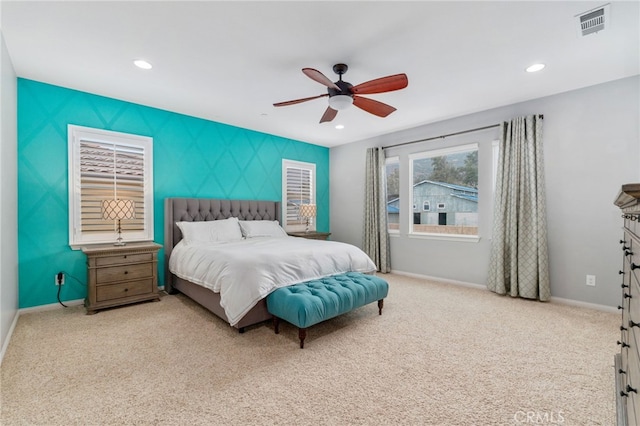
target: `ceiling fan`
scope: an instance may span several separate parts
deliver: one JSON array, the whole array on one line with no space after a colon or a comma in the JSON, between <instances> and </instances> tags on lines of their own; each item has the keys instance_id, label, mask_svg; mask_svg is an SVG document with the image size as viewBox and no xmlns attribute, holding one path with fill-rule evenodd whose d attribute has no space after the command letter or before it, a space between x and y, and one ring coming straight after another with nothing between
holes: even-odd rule
<instances>
[{"instance_id":1,"label":"ceiling fan","mask_svg":"<svg viewBox=\"0 0 640 426\"><path fill-rule=\"evenodd\" d=\"M332 121L336 116L339 110L346 109L352 104L365 111L380 117L386 117L397 109L378 101L363 97L358 95L363 95L388 92L402 89L408 86L408 80L406 74L397 74L368 81L355 86L341 79L349 67L345 64L337 64L332 67L334 72L339 75L339 81L333 82L319 71L312 68L303 68L302 72L313 80L327 86L327 94L287 101L272 104L276 107L292 105L323 97L329 97L329 104L319 123Z\"/></svg>"}]
</instances>

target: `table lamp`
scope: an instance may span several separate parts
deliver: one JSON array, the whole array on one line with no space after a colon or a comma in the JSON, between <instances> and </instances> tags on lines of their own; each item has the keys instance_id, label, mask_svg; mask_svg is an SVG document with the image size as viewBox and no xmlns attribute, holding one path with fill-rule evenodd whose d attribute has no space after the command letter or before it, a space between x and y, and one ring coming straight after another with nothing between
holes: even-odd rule
<instances>
[{"instance_id":1,"label":"table lamp","mask_svg":"<svg viewBox=\"0 0 640 426\"><path fill-rule=\"evenodd\" d=\"M117 229L118 237L113 246L124 246L126 243L122 241L121 232L121 219L135 219L135 203L133 200L121 199L102 200L102 216L103 220L117 220Z\"/></svg>"}]
</instances>

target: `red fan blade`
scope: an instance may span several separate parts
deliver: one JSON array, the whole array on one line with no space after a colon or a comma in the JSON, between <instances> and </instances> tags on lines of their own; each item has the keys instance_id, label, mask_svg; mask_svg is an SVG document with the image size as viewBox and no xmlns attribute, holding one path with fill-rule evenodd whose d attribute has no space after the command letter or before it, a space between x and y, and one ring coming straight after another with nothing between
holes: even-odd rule
<instances>
[{"instance_id":1,"label":"red fan blade","mask_svg":"<svg viewBox=\"0 0 640 426\"><path fill-rule=\"evenodd\" d=\"M273 104L275 107L291 105L300 103L319 98L328 96L328 94L323 94L317 96L288 101L276 103Z\"/></svg>"},{"instance_id":2,"label":"red fan blade","mask_svg":"<svg viewBox=\"0 0 640 426\"><path fill-rule=\"evenodd\" d=\"M303 68L302 71L307 76L315 81L320 83L330 88L333 88L337 90L341 89L333 82L322 73L312 68Z\"/></svg>"},{"instance_id":3,"label":"red fan blade","mask_svg":"<svg viewBox=\"0 0 640 426\"><path fill-rule=\"evenodd\" d=\"M359 96L354 96L354 100L353 104L357 107L365 111L380 117L385 117L387 116L396 110L396 108L386 104L370 99Z\"/></svg>"},{"instance_id":4,"label":"red fan blade","mask_svg":"<svg viewBox=\"0 0 640 426\"><path fill-rule=\"evenodd\" d=\"M338 111L328 106L320 121L320 123L332 121L336 116L338 112Z\"/></svg>"},{"instance_id":5,"label":"red fan blade","mask_svg":"<svg viewBox=\"0 0 640 426\"><path fill-rule=\"evenodd\" d=\"M357 94L371 94L380 93L398 90L405 88L408 84L408 79L406 74L397 74L372 80L362 83L351 88L352 93Z\"/></svg>"}]
</instances>

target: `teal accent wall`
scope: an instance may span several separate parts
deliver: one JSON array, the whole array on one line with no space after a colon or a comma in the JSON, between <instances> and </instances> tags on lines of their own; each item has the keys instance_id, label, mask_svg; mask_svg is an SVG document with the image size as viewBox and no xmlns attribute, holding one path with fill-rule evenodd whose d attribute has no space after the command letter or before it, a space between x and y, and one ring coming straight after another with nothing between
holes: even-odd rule
<instances>
[{"instance_id":1,"label":"teal accent wall","mask_svg":"<svg viewBox=\"0 0 640 426\"><path fill-rule=\"evenodd\" d=\"M68 274L60 295L61 301L85 298L86 292L86 261L82 251L71 249L68 244L68 174L67 125L72 124L152 137L154 150L154 227L155 241L163 245L164 199L168 197L205 197L234 199L282 200L281 162L283 158L316 164L318 217L317 226L319 231L329 231L329 152L328 148L153 108L25 79L18 79L18 222L19 306L23 308L56 303L58 289L53 278L59 270ZM162 250L159 257L159 283L164 283L164 260Z\"/></svg>"}]
</instances>

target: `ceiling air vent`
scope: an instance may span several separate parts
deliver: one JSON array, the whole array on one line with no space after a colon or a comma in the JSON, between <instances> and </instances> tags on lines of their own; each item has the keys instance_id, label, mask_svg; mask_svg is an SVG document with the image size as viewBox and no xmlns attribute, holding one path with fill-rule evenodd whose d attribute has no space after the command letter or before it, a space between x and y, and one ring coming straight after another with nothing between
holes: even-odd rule
<instances>
[{"instance_id":1,"label":"ceiling air vent","mask_svg":"<svg viewBox=\"0 0 640 426\"><path fill-rule=\"evenodd\" d=\"M578 33L580 36L584 36L604 30L610 26L610 19L609 15L610 3L583 13L576 16L578 27Z\"/></svg>"}]
</instances>

